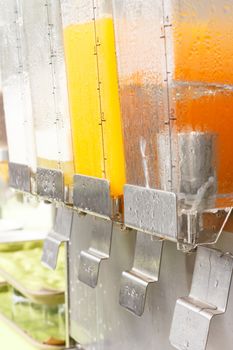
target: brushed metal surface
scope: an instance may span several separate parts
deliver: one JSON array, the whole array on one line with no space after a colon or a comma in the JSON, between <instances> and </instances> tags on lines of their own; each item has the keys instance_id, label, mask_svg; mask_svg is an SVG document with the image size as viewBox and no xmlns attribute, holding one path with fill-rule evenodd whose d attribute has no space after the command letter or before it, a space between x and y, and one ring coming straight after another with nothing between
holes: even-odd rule
<instances>
[{"instance_id":1,"label":"brushed metal surface","mask_svg":"<svg viewBox=\"0 0 233 350\"><path fill-rule=\"evenodd\" d=\"M178 192L184 193L189 197L193 197L193 201L203 187L205 187L205 190L202 195L202 201L207 197L216 193L217 186L216 169L216 139L217 135L212 133L202 132L196 132L184 132L178 134L179 156L179 163L180 167L179 172L179 185Z\"/></svg>"},{"instance_id":2,"label":"brushed metal surface","mask_svg":"<svg viewBox=\"0 0 233 350\"><path fill-rule=\"evenodd\" d=\"M80 256L80 260L78 276L79 280L93 288L95 288L98 282L98 279L101 262L109 258L111 247L112 231L113 221L109 220L98 217L86 215L85 219L89 221L88 222L90 226L92 236L91 241L90 247L86 250L81 251ZM83 234L87 234L84 231Z\"/></svg>"},{"instance_id":3,"label":"brushed metal surface","mask_svg":"<svg viewBox=\"0 0 233 350\"><path fill-rule=\"evenodd\" d=\"M223 314L226 309L230 285L232 276L233 260L231 255L222 253L221 251L205 247L199 247L197 251L191 289L190 293L188 297L182 297L177 300L172 323L170 337L171 344L178 350L205 350L208 339L210 324L213 316Z\"/></svg>"},{"instance_id":4,"label":"brushed metal surface","mask_svg":"<svg viewBox=\"0 0 233 350\"><path fill-rule=\"evenodd\" d=\"M142 187L130 185L124 185L124 208L125 222L126 226L131 227L146 232L170 239L175 241L177 238L178 223L177 225L177 201L175 193L158 190L149 189Z\"/></svg>"},{"instance_id":5,"label":"brushed metal surface","mask_svg":"<svg viewBox=\"0 0 233 350\"><path fill-rule=\"evenodd\" d=\"M31 173L30 168L26 165L9 162L9 186L15 189L25 192L30 192L31 190Z\"/></svg>"},{"instance_id":6,"label":"brushed metal surface","mask_svg":"<svg viewBox=\"0 0 233 350\"><path fill-rule=\"evenodd\" d=\"M51 269L55 269L57 264L58 255L60 246L63 242L68 242L70 238L71 231L73 218L74 213L72 209L65 207L58 207L54 227L50 233L47 236L44 241L42 257L41 260L44 265Z\"/></svg>"},{"instance_id":7,"label":"brushed metal surface","mask_svg":"<svg viewBox=\"0 0 233 350\"><path fill-rule=\"evenodd\" d=\"M139 350L143 349L154 350L170 350L174 349L169 341L169 336L176 300L183 295L188 295L191 287L192 276L195 257L195 253L187 254L177 251L175 243L165 241L162 258L159 283L149 285L144 314L140 318L127 311L119 305L119 291L122 271L130 269L133 264L135 244L135 231L122 231L120 225L114 224L111 253L107 263L103 262L99 277L99 283L94 290L78 280L79 256L81 250L86 250L90 246L91 232L87 227L91 224L80 216L74 218L71 239L69 243L70 257L69 263L70 271L70 324L71 336L81 343L86 350ZM206 350L232 350L233 336L233 288L231 287L229 296L228 307L225 314L212 319ZM233 235L224 232L217 245L222 251L233 250Z\"/></svg>"},{"instance_id":8,"label":"brushed metal surface","mask_svg":"<svg viewBox=\"0 0 233 350\"><path fill-rule=\"evenodd\" d=\"M61 171L57 170L41 168L37 168L36 178L37 188L37 194L42 197L53 200L62 201L64 200L64 185L63 174Z\"/></svg>"},{"instance_id":9,"label":"brushed metal surface","mask_svg":"<svg viewBox=\"0 0 233 350\"><path fill-rule=\"evenodd\" d=\"M124 307L135 314L135 315L140 316L143 314L144 310L148 287L150 283L157 282L159 279L160 265L162 254L163 245L163 241L158 239L151 235L141 232L137 232L136 244L135 251L133 267L130 271L123 271L122 276L121 282L119 299L120 305Z\"/></svg>"},{"instance_id":10,"label":"brushed metal surface","mask_svg":"<svg viewBox=\"0 0 233 350\"><path fill-rule=\"evenodd\" d=\"M107 180L94 177L76 174L74 177L74 187L73 198L74 206L82 211L87 212L98 214L98 215L112 218L119 214L121 207L121 198L115 199L111 198L110 187L110 182Z\"/></svg>"}]
</instances>

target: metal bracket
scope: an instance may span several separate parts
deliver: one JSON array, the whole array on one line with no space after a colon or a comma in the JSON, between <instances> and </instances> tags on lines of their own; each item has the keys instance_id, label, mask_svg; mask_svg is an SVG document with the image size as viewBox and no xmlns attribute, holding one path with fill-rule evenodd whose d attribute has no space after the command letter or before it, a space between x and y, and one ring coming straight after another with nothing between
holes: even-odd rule
<instances>
[{"instance_id":1,"label":"metal bracket","mask_svg":"<svg viewBox=\"0 0 233 350\"><path fill-rule=\"evenodd\" d=\"M138 316L142 315L144 311L146 297L149 284L152 283L157 282L159 278L160 266L163 245L163 241L156 238L157 237L140 232L137 233L134 261L133 268L129 271L124 271L122 275L120 293L120 297L119 299L120 305L124 307Z\"/></svg>"},{"instance_id":2,"label":"metal bracket","mask_svg":"<svg viewBox=\"0 0 233 350\"><path fill-rule=\"evenodd\" d=\"M49 199L60 201L64 201L64 181L63 174L60 170L56 170L41 168L37 168L36 178L37 186L37 194L42 197Z\"/></svg>"},{"instance_id":3,"label":"metal bracket","mask_svg":"<svg viewBox=\"0 0 233 350\"><path fill-rule=\"evenodd\" d=\"M178 250L188 251L202 245L212 245L216 244L232 212L232 208L224 208L226 209L211 210L207 210L203 212L200 212L192 210L183 210L182 215L178 218L180 219L179 223Z\"/></svg>"},{"instance_id":4,"label":"metal bracket","mask_svg":"<svg viewBox=\"0 0 233 350\"><path fill-rule=\"evenodd\" d=\"M111 220L109 220L93 216L90 216L91 224L92 236L91 245L89 249L85 251L81 251L80 256L80 262L78 276L79 280L93 288L97 286L100 265L102 261L109 258L110 253L113 224Z\"/></svg>"},{"instance_id":5,"label":"metal bracket","mask_svg":"<svg viewBox=\"0 0 233 350\"><path fill-rule=\"evenodd\" d=\"M74 189L73 198L74 206L82 211L100 215L101 216L112 218L116 218L117 215L119 215L121 203L121 199L112 199L110 192L110 183L108 180L85 176L83 175L74 175Z\"/></svg>"},{"instance_id":6,"label":"metal bracket","mask_svg":"<svg viewBox=\"0 0 233 350\"><path fill-rule=\"evenodd\" d=\"M124 192L124 205L125 225L134 229L176 242L178 249L186 252L191 250L200 245L212 245L216 243L220 236L232 211L232 208L217 209L219 208L201 210L190 208L182 209L182 203L179 204L176 193L129 185L125 185Z\"/></svg>"},{"instance_id":7,"label":"metal bracket","mask_svg":"<svg viewBox=\"0 0 233 350\"><path fill-rule=\"evenodd\" d=\"M144 187L129 185L125 185L124 190L124 208L125 222L126 226L161 237L176 241L177 239L178 225L177 220L177 201L175 193L164 191L144 188Z\"/></svg>"},{"instance_id":8,"label":"metal bracket","mask_svg":"<svg viewBox=\"0 0 233 350\"><path fill-rule=\"evenodd\" d=\"M26 165L9 162L9 186L15 189L25 192L31 192L31 173L30 168Z\"/></svg>"},{"instance_id":9,"label":"metal bracket","mask_svg":"<svg viewBox=\"0 0 233 350\"><path fill-rule=\"evenodd\" d=\"M56 268L59 249L60 245L64 242L68 242L70 237L72 227L73 215L73 210L69 208L65 207L61 207L57 209L57 213L53 230L48 234L44 242L43 252L41 261L45 265L50 269L54 269Z\"/></svg>"},{"instance_id":10,"label":"metal bracket","mask_svg":"<svg viewBox=\"0 0 233 350\"><path fill-rule=\"evenodd\" d=\"M183 350L205 350L208 338L210 323L213 316L223 314L226 310L232 276L233 260L230 254L225 254L220 251L205 247L198 247L191 289L189 296L180 298L177 300L174 313L170 336L170 342L176 349Z\"/></svg>"}]
</instances>

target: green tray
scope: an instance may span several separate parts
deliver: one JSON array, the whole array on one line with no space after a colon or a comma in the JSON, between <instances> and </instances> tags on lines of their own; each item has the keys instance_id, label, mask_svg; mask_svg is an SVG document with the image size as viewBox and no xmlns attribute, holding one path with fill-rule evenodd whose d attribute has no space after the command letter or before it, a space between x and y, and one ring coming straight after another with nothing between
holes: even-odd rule
<instances>
[{"instance_id":1,"label":"green tray","mask_svg":"<svg viewBox=\"0 0 233 350\"><path fill-rule=\"evenodd\" d=\"M55 305L64 302L65 279L64 266L64 248L61 247L58 259L58 262L56 271L52 271L44 267L41 263L42 248L41 244L38 244L30 249L10 251L0 251L0 276L16 289L33 301L37 303Z\"/></svg>"},{"instance_id":2,"label":"green tray","mask_svg":"<svg viewBox=\"0 0 233 350\"><path fill-rule=\"evenodd\" d=\"M20 293L9 286L7 289L0 288L0 315L18 331L32 343L40 349L59 349L64 348L65 342L65 316L64 305L48 306L50 305L39 305L32 302L20 294Z\"/></svg>"}]
</instances>

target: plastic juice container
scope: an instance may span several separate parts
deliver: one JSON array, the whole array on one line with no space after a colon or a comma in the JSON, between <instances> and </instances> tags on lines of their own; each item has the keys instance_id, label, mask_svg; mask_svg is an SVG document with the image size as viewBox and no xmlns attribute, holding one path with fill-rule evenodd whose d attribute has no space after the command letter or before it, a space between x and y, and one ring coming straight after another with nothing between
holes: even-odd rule
<instances>
[{"instance_id":1,"label":"plastic juice container","mask_svg":"<svg viewBox=\"0 0 233 350\"><path fill-rule=\"evenodd\" d=\"M73 146L76 173L95 177L108 179L110 182L111 194L115 198L123 193L123 186L125 182L124 161L124 157L118 89L117 73L114 40L114 30L112 17L108 15L93 17L93 6L92 2L76 1L82 15L82 7L88 10L86 18L82 18L76 23L71 22L64 26L64 38L68 85L70 110L72 122ZM98 9L101 14L101 4Z\"/></svg>"},{"instance_id":2,"label":"plastic juice container","mask_svg":"<svg viewBox=\"0 0 233 350\"><path fill-rule=\"evenodd\" d=\"M3 103L2 94L0 90L0 150L6 151L7 153L7 143L6 134L5 123L3 105ZM1 160L0 163L0 176L4 182L7 182L8 178L8 162L5 160ZM0 80L0 88L1 86L1 78Z\"/></svg>"},{"instance_id":3,"label":"plastic juice container","mask_svg":"<svg viewBox=\"0 0 233 350\"><path fill-rule=\"evenodd\" d=\"M174 127L179 131L187 131L192 130L204 132L214 132L217 136L217 162L216 166L217 170L218 192L219 194L233 193L233 184L231 179L233 172L233 165L230 161L232 152L233 143L231 127L233 120L233 77L230 73L233 68L233 49L229 41L233 34L233 25L213 17L213 18L195 23L183 21L174 24L174 50L175 66L174 77L177 90L172 92L173 98L175 92L176 98L175 109L176 119Z\"/></svg>"},{"instance_id":4,"label":"plastic juice container","mask_svg":"<svg viewBox=\"0 0 233 350\"><path fill-rule=\"evenodd\" d=\"M4 108L9 157L9 162L28 166L34 173L36 170L36 158L34 134L34 127L32 113L31 99L29 79L27 55L26 50L25 34L23 26L21 1L10 0L6 3L1 3L0 7L1 21L2 26L1 31L0 56L1 54L1 75L2 79L1 83Z\"/></svg>"},{"instance_id":5,"label":"plastic juice container","mask_svg":"<svg viewBox=\"0 0 233 350\"><path fill-rule=\"evenodd\" d=\"M232 7L214 0L214 7L207 1L191 3L179 0L152 1L139 1L134 4L130 1L116 0L114 4L114 17L119 77L121 108L123 125L127 183L176 192L186 196L188 193L181 193L184 186L181 182L186 180L183 175L188 173L190 183L196 181L197 168L195 158L198 147L201 155L201 146L206 153L203 159L207 158L213 169L204 169L202 185L206 185L205 180L209 172L216 176L216 186L212 193L216 199L213 207L228 206L232 203L233 186L232 181L233 167L230 161L233 144L231 133L231 126L233 119L233 98L231 69L233 52L230 42L233 32ZM186 138L191 140L187 148L180 151L179 141ZM213 137L217 143L211 148L209 141ZM197 194L201 187L195 189Z\"/></svg>"},{"instance_id":6,"label":"plastic juice container","mask_svg":"<svg viewBox=\"0 0 233 350\"><path fill-rule=\"evenodd\" d=\"M73 175L73 159L69 112L65 69L63 44L62 37L62 28L59 2L38 0L36 3L28 1L23 1L23 19L27 43L28 61L32 100L32 107L35 124L35 132L37 156L37 166L49 169L59 170L63 171L65 184L68 185L72 183Z\"/></svg>"}]
</instances>

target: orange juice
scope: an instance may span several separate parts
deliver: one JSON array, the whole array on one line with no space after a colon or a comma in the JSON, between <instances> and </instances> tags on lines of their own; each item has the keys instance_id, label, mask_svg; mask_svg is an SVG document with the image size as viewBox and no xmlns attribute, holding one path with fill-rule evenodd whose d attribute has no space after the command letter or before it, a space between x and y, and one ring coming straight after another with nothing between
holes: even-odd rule
<instances>
[{"instance_id":1,"label":"orange juice","mask_svg":"<svg viewBox=\"0 0 233 350\"><path fill-rule=\"evenodd\" d=\"M205 83L228 84L233 84L233 76L231 73L233 70L233 46L231 45L231 41L233 34L233 24L227 23L226 24L222 23L216 18L212 18L205 22L189 23L181 21L173 24L173 36L174 58L175 67L174 80L202 82Z\"/></svg>"},{"instance_id":2,"label":"orange juice","mask_svg":"<svg viewBox=\"0 0 233 350\"><path fill-rule=\"evenodd\" d=\"M3 181L6 183L7 183L9 175L8 172L8 162L4 161L5 162L0 162L0 177L2 180Z\"/></svg>"},{"instance_id":3,"label":"orange juice","mask_svg":"<svg viewBox=\"0 0 233 350\"><path fill-rule=\"evenodd\" d=\"M175 82L174 89L172 93L176 99L175 106L175 117L176 115L175 128L179 131L188 131L192 130L199 131L213 132L217 134L217 171L218 193L225 194L233 192L233 184L232 180L233 170L233 164L231 160L233 145L232 127L233 117L233 76L231 73L233 70L233 48L231 44L231 39L233 36L233 25L224 25L213 19L214 20L195 24L185 23L181 22L174 26L174 78Z\"/></svg>"},{"instance_id":4,"label":"orange juice","mask_svg":"<svg viewBox=\"0 0 233 350\"><path fill-rule=\"evenodd\" d=\"M123 145L121 125L116 63L114 43L114 36L113 23L111 18L104 18L89 22L67 26L64 30L64 38L68 85L70 110L72 123L73 148L75 164L75 172L80 174L102 178L106 178L110 181L111 193L114 197L122 194L125 181Z\"/></svg>"},{"instance_id":5,"label":"orange juice","mask_svg":"<svg viewBox=\"0 0 233 350\"><path fill-rule=\"evenodd\" d=\"M233 58L233 47L230 42L233 35L233 24L220 23L219 19L209 18L208 21L198 22L196 18L187 22L175 20L169 28L170 34L164 37L156 29L149 20L138 18L134 26L131 17L117 22L118 42L117 48L119 59L121 108L123 121L126 162L126 175L128 183L155 188L161 188L160 179L160 172L158 135L164 134L171 137L173 163L172 167L169 158L170 147L164 148L162 163L171 168L175 165L180 170L179 158L177 154L176 141L177 133L196 131L216 134L217 145L216 162L217 191L219 196L233 194L233 164L231 160L233 145L232 125L233 119ZM168 87L164 82L166 77L162 73L165 67L168 71ZM171 188L176 191L176 183L172 184L172 179L168 178L171 183ZM155 45L152 53L150 48L153 43ZM144 51L148 54L143 56Z\"/></svg>"}]
</instances>

